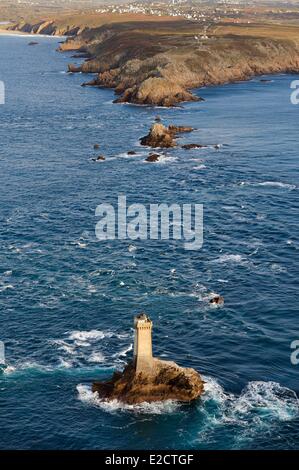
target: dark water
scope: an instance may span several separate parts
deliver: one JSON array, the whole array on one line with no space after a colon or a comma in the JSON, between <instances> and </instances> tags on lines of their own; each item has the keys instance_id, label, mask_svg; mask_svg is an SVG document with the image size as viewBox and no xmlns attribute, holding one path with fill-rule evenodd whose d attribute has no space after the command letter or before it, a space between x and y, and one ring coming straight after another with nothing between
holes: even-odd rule
<instances>
[{"instance_id":1,"label":"dark water","mask_svg":"<svg viewBox=\"0 0 299 470\"><path fill-rule=\"evenodd\" d=\"M58 39L38 38L39 46L27 47L28 38L0 36L0 79L6 83L6 104L0 107L0 215L1 225L0 254L0 337L6 344L8 368L0 379L0 447L13 449L164 448L217 449L222 448L299 448L298 367L290 363L290 343L299 338L297 296L298 262L298 107L290 104L290 81L297 77L277 75L271 83L262 83L257 79L250 82L201 90L206 102L189 104L180 109L157 109L111 104L113 91L79 87L86 76L64 74L69 57L55 52ZM132 317L144 309L154 320L154 354L197 368L206 378L206 393L201 401L191 406L182 406L171 402L133 408L99 402L90 391L91 380L108 377L132 355ZM183 202L204 204L204 245L202 251L185 251L181 241L124 241L98 242L94 235L96 206L103 202L116 204L118 194L127 194L128 203ZM138 148L138 138L145 134L157 112L168 123L193 125L199 129L181 141L225 144L218 151L213 148L189 151L174 150L158 164L145 163L146 149ZM224 309L210 309L207 299L213 291L226 297ZM106 162L92 162L94 143L99 143ZM139 154L128 158L124 152L135 149Z\"/></svg>"}]
</instances>

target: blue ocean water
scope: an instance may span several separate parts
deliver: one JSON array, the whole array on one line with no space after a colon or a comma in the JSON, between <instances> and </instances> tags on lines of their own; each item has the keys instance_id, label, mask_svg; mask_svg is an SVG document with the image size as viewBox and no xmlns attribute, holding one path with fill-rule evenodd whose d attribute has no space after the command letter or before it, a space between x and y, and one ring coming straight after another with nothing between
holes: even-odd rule
<instances>
[{"instance_id":1,"label":"blue ocean water","mask_svg":"<svg viewBox=\"0 0 299 470\"><path fill-rule=\"evenodd\" d=\"M8 368L0 378L0 449L293 449L299 446L298 366L292 365L290 343L299 338L297 296L298 262L298 107L290 104L290 82L297 77L285 75L271 77L271 82L262 84L259 80L200 90L206 102L190 103L176 109L162 109L112 104L113 91L80 87L86 76L65 74L70 54L57 54L58 39L38 37L39 46L28 47L28 37L0 36L0 79L6 84L6 104L0 107L0 309L1 340L5 340ZM101 403L90 391L92 380L107 378L132 356L132 315L145 310L154 320L154 351L156 355L195 368L205 376L206 392L201 400L189 406L171 402L133 407ZM180 202L204 204L204 244L201 251L186 251L181 241L97 241L94 234L96 206L104 202L116 204L118 194L127 194L128 203ZM222 145L220 149L173 150L161 162L154 164L143 162L149 151L138 146L138 138L146 134L157 113L167 123L191 125L199 129L180 141ZM207 299L213 291L225 297L225 308L210 309ZM95 142L106 157L106 162L93 163ZM137 150L137 156L126 156L127 150Z\"/></svg>"}]
</instances>

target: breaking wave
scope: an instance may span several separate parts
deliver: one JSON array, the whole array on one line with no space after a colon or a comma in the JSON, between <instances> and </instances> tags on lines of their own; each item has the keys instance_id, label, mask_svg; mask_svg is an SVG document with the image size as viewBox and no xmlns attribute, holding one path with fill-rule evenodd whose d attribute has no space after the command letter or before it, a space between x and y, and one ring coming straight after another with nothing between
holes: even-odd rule
<instances>
[{"instance_id":1,"label":"breaking wave","mask_svg":"<svg viewBox=\"0 0 299 470\"><path fill-rule=\"evenodd\" d=\"M223 255L222 255L218 258L212 261L214 263L234 263L239 264L245 261L246 261L244 257L238 254L237 255L231 254L225 254Z\"/></svg>"},{"instance_id":2,"label":"breaking wave","mask_svg":"<svg viewBox=\"0 0 299 470\"><path fill-rule=\"evenodd\" d=\"M88 331L72 331L66 334L66 337L62 339L51 340L51 343L55 345L60 354L58 359L60 366L68 368L73 367L85 367L91 364L104 364L109 367L113 366L117 367L121 363L126 362L126 357L133 347L129 334L110 331L105 331L93 329ZM116 344L120 349L118 352L111 354L111 351L115 351Z\"/></svg>"},{"instance_id":3,"label":"breaking wave","mask_svg":"<svg viewBox=\"0 0 299 470\"><path fill-rule=\"evenodd\" d=\"M206 165L202 164L192 167L192 170L197 170L195 171L200 170L206 169Z\"/></svg>"},{"instance_id":4,"label":"breaking wave","mask_svg":"<svg viewBox=\"0 0 299 470\"><path fill-rule=\"evenodd\" d=\"M100 399L95 391L95 394L89 385L80 384L76 387L78 394L78 399L85 404L98 407L104 411L111 413L122 412L130 412L155 415L166 414L174 413L173 412L179 409L179 403L173 400L167 400L163 402L148 403L146 402L139 404L133 405L125 404L115 399L110 401Z\"/></svg>"},{"instance_id":5,"label":"breaking wave","mask_svg":"<svg viewBox=\"0 0 299 470\"><path fill-rule=\"evenodd\" d=\"M88 342L88 340L97 340L105 338L105 333L101 331L97 330L93 330L89 331L74 331L69 335L69 339L72 340L78 341L81 343Z\"/></svg>"},{"instance_id":6,"label":"breaking wave","mask_svg":"<svg viewBox=\"0 0 299 470\"><path fill-rule=\"evenodd\" d=\"M198 432L197 439L209 441L214 432L221 429L227 434L231 432L233 444L238 447L242 440L244 447L244 441L249 441L253 439L260 433L273 433L275 428L279 423L284 422L291 421L299 417L299 401L295 392L275 382L269 382L257 381L249 382L238 396L234 394L225 392L223 388L215 379L208 377L204 377L205 382L205 393L202 398L202 403L198 404L198 409L202 416L202 424L201 428Z\"/></svg>"},{"instance_id":7,"label":"breaking wave","mask_svg":"<svg viewBox=\"0 0 299 470\"><path fill-rule=\"evenodd\" d=\"M245 182L243 181L239 184L242 186L255 186L279 188L284 189L293 190L297 188L297 186L293 184L280 182L276 181L253 182Z\"/></svg>"},{"instance_id":8,"label":"breaking wave","mask_svg":"<svg viewBox=\"0 0 299 470\"><path fill-rule=\"evenodd\" d=\"M9 364L7 366L2 372L6 375L15 374L15 373L32 371L41 372L48 372L53 370L53 367L49 365L40 364L36 362L32 361L26 361L21 363L19 362L13 365Z\"/></svg>"},{"instance_id":9,"label":"breaking wave","mask_svg":"<svg viewBox=\"0 0 299 470\"><path fill-rule=\"evenodd\" d=\"M126 357L128 353L129 352L133 350L133 343L131 343L128 347L118 353L115 354L111 357Z\"/></svg>"},{"instance_id":10,"label":"breaking wave","mask_svg":"<svg viewBox=\"0 0 299 470\"><path fill-rule=\"evenodd\" d=\"M279 182L268 181L264 182L258 183L259 186L264 186L275 187L289 189L291 190L296 189L296 185L285 183Z\"/></svg>"},{"instance_id":11,"label":"breaking wave","mask_svg":"<svg viewBox=\"0 0 299 470\"><path fill-rule=\"evenodd\" d=\"M252 437L258 432L265 429L269 430L279 422L291 421L299 417L299 401L295 392L274 382L250 381L238 396L228 392L214 379L210 377L203 377L205 381L205 393L198 402L197 409L201 424L198 431L199 435L208 438L209 432L213 432L218 427L228 426L229 428L234 427L237 439ZM191 408L185 407L175 400L168 400L164 402L146 403L131 405L122 403L117 400L108 401L99 398L96 392L92 392L91 385L80 384L76 387L78 394L78 399L85 404L97 407L108 413L123 412L128 412L154 414L167 414L187 411Z\"/></svg>"},{"instance_id":12,"label":"breaking wave","mask_svg":"<svg viewBox=\"0 0 299 470\"><path fill-rule=\"evenodd\" d=\"M208 377L204 377L205 382L205 393L202 399L205 404L212 400L221 408L223 421L239 423L249 422L251 418L256 418L256 411L259 415L260 421L267 419L272 420L288 421L293 419L299 417L299 401L295 392L275 382L252 381L248 383L239 396L225 392L215 379Z\"/></svg>"},{"instance_id":13,"label":"breaking wave","mask_svg":"<svg viewBox=\"0 0 299 470\"><path fill-rule=\"evenodd\" d=\"M159 159L155 162L156 166L158 164L165 164L175 162L179 159L177 157L161 154L160 153ZM149 162L145 160L141 163L149 164L151 162Z\"/></svg>"}]
</instances>

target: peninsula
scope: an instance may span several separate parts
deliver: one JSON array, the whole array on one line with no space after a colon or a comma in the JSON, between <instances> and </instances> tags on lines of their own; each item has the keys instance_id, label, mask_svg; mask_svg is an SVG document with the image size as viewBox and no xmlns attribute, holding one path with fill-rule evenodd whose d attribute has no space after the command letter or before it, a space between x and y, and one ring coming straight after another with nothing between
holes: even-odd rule
<instances>
[{"instance_id":1,"label":"peninsula","mask_svg":"<svg viewBox=\"0 0 299 470\"><path fill-rule=\"evenodd\" d=\"M180 15L168 3L163 10L153 8L150 15L146 8L138 8L132 13L123 7L117 11L108 7L97 10L69 12L61 12L57 15L23 18L10 24L5 28L15 31L56 35L66 35L67 39L58 47L61 52L74 51L73 58L68 68L69 72L95 73L95 78L84 81L83 85L114 88L116 95L115 101L149 105L172 106L185 101L195 101L200 98L193 93L191 89L249 79L256 75L299 72L299 12L272 8L258 8L254 11L240 6L237 14L233 8L224 8L224 13L207 6L205 10L190 14L188 4L181 8Z\"/></svg>"},{"instance_id":2,"label":"peninsula","mask_svg":"<svg viewBox=\"0 0 299 470\"><path fill-rule=\"evenodd\" d=\"M190 402L198 398L204 391L204 383L198 372L193 369L180 367L174 362L161 360L152 356L152 322L148 316L144 313L135 317L134 325L135 331L133 361L126 366L123 372L115 372L110 380L103 382L95 382L93 385L93 392L96 392L101 399L110 400L116 399L129 404L135 404L143 402L149 402L162 401L170 399L185 402Z\"/></svg>"},{"instance_id":3,"label":"peninsula","mask_svg":"<svg viewBox=\"0 0 299 470\"><path fill-rule=\"evenodd\" d=\"M69 72L97 73L93 80L85 82L84 85L113 88L118 96L114 102L124 102L162 106L172 106L185 101L198 101L199 97L192 93L191 89L250 79L254 76L272 73L290 73L299 72L299 27L287 27L257 24L249 28L236 24L221 24L211 27L208 37L203 37L197 23L185 20L178 21L114 23L83 32L77 36L67 39L59 48L60 52L72 50L89 55L81 65L69 64Z\"/></svg>"}]
</instances>

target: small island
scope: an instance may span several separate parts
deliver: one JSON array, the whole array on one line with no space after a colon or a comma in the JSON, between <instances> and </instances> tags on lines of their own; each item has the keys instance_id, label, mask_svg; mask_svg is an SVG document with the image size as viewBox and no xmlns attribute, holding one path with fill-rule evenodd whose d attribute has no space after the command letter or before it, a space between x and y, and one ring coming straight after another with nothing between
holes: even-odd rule
<instances>
[{"instance_id":1,"label":"small island","mask_svg":"<svg viewBox=\"0 0 299 470\"><path fill-rule=\"evenodd\" d=\"M199 373L193 369L181 367L174 362L161 360L152 356L152 322L146 314L143 313L135 317L134 324L135 333L134 342L134 354L133 361L127 364L123 372L115 372L110 380L103 382L94 382L92 389L103 399L108 400L112 400L116 399L124 403L133 404L169 400L177 400L183 402L190 402L201 396L204 391L204 383Z\"/></svg>"}]
</instances>

